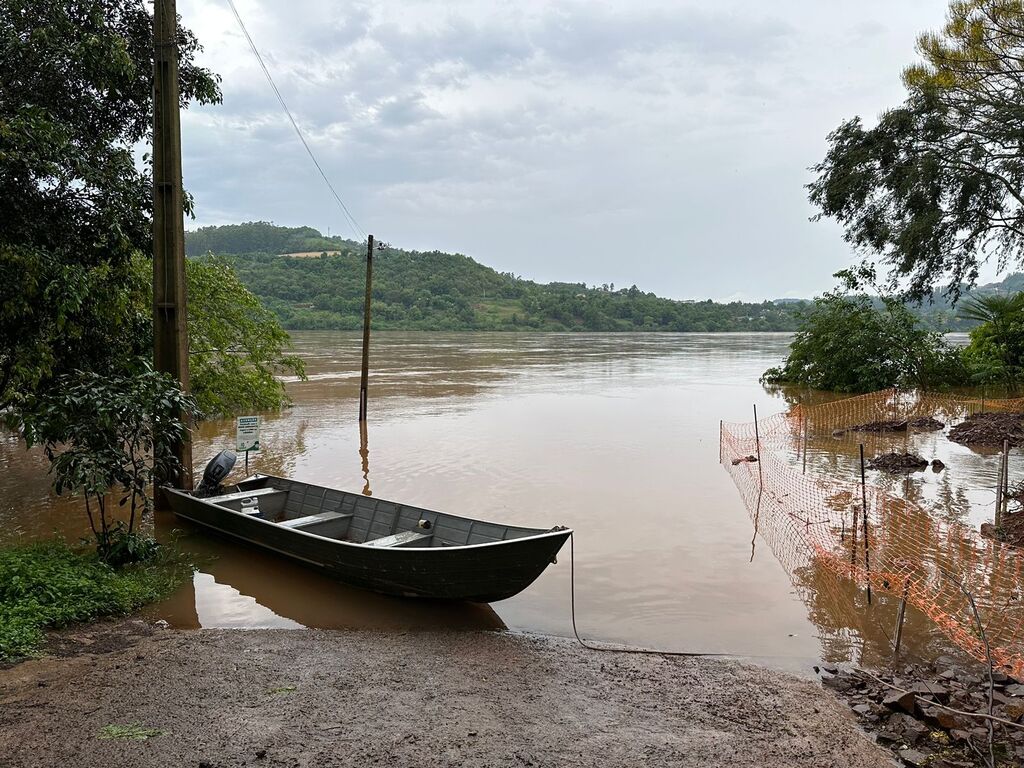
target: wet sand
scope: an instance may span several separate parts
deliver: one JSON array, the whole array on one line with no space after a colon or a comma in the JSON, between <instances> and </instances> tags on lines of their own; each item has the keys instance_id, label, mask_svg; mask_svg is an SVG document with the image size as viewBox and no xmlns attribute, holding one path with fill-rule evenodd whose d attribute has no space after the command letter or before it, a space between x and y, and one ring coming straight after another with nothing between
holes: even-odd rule
<instances>
[{"instance_id":1,"label":"wet sand","mask_svg":"<svg viewBox=\"0 0 1024 768\"><path fill-rule=\"evenodd\" d=\"M176 631L130 621L64 631L49 650L56 655L0 670L0 766L290 766L749 766L791 768L802 766L892 766L890 755L870 742L838 699L812 682L730 660L588 652L568 640L504 632L400 633L267 630ZM162 732L145 740L102 739L103 727L134 724Z\"/></svg>"}]
</instances>

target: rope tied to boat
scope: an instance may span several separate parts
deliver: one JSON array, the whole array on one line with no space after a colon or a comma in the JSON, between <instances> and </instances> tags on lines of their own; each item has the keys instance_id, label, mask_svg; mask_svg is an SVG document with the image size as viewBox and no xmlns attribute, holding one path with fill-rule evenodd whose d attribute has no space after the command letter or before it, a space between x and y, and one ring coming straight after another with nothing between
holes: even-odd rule
<instances>
[{"instance_id":1,"label":"rope tied to boat","mask_svg":"<svg viewBox=\"0 0 1024 768\"><path fill-rule=\"evenodd\" d=\"M668 657L716 657L737 656L737 654L709 652L677 651L669 651L650 649L623 647L605 647L592 644L582 638L579 633L577 628L575 598L575 568L574 531L569 535L570 547L570 597L572 629L576 640L584 648L595 651L652 655L658 655Z\"/></svg>"}]
</instances>

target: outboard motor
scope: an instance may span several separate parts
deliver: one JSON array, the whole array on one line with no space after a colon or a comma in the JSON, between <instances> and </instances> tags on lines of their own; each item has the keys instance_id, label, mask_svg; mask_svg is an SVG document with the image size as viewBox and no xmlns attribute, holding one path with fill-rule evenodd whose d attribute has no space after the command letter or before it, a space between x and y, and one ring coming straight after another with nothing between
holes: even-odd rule
<instances>
[{"instance_id":1,"label":"outboard motor","mask_svg":"<svg viewBox=\"0 0 1024 768\"><path fill-rule=\"evenodd\" d=\"M222 450L206 466L201 483L195 493L197 497L203 498L213 496L219 493L221 482L231 471L236 461L236 453L230 450Z\"/></svg>"}]
</instances>

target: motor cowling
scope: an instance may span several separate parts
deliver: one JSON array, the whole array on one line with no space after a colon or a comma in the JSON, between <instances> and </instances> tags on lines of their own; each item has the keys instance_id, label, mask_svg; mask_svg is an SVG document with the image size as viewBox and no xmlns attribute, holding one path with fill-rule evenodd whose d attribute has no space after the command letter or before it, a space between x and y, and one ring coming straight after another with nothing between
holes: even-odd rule
<instances>
[{"instance_id":1,"label":"motor cowling","mask_svg":"<svg viewBox=\"0 0 1024 768\"><path fill-rule=\"evenodd\" d=\"M195 495L199 497L215 496L219 493L221 483L233 468L237 458L235 452L228 450L223 450L216 455L207 465L204 471L203 477Z\"/></svg>"}]
</instances>

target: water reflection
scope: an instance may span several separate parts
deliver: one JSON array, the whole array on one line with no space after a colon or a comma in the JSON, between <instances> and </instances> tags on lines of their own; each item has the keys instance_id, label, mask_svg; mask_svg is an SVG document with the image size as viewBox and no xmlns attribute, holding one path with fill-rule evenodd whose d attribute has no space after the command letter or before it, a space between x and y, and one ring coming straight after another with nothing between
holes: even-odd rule
<instances>
[{"instance_id":1,"label":"water reflection","mask_svg":"<svg viewBox=\"0 0 1024 768\"><path fill-rule=\"evenodd\" d=\"M808 608L810 619L819 628L824 660L834 662L854 661L872 668L888 667L895 658L893 647L899 599L893 596L876 594L869 605L863 585L836 574L816 560L794 571L794 582ZM901 656L917 659L933 659L942 654L967 659L962 653L951 647L948 639L928 616L908 605L905 617L901 646Z\"/></svg>"},{"instance_id":2,"label":"water reflection","mask_svg":"<svg viewBox=\"0 0 1024 768\"><path fill-rule=\"evenodd\" d=\"M850 433L838 436L815 434L808 441L808 471L820 476L851 482L859 480L860 465L858 445L863 444L867 459L892 452L917 454L930 461L938 458L945 467L937 472L928 467L923 471L894 474L868 469L868 483L921 505L938 520L946 522L963 522L976 527L993 516L998 458L997 449L971 448L949 441L945 436L945 431L929 432ZM1024 473L1024 454L1010 453L1010 477L1021 477Z\"/></svg>"},{"instance_id":3,"label":"water reflection","mask_svg":"<svg viewBox=\"0 0 1024 768\"><path fill-rule=\"evenodd\" d=\"M898 593L905 583L918 605L931 605L932 621L921 615L921 626L909 630L913 638L904 642L904 653L927 656L951 651L949 640L940 633L934 621L941 621L969 648L973 620L957 582L945 574L961 574L978 600L991 643L1008 664L1019 645L1019 620L1013 616L1021 590L1019 554L1010 547L998 551L1007 561L997 568L991 548L983 539L964 533L963 525L973 528L992 517L997 451L975 451L947 440L947 428L930 431L851 432L829 431L838 426L888 419L886 403L863 397L838 409L795 410L760 427L775 452L777 448L790 466L773 474L769 520L765 520L752 494L762 492L756 478L748 472L738 474L756 530L767 539L809 606L811 620L820 627L824 651L843 658L860 655L877 664L891 656L892 637L884 627L893 625L896 600L887 594L873 606L870 586L854 584L849 575L829 575L843 568L839 551L857 552L855 520L864 507L871 514L864 536L871 535L870 563L881 589ZM861 499L862 449L868 457L890 453L914 453L944 462L944 469L896 474L868 470L870 504ZM935 413L948 424L967 416L967 406L949 402ZM819 521L801 519L805 507L813 518L815 504L824 504L825 530ZM890 496L884 507L876 501L877 488ZM826 555L814 559L808 539ZM862 565L867 565L868 553L861 545ZM806 459L810 467L804 474L800 471Z\"/></svg>"},{"instance_id":4,"label":"water reflection","mask_svg":"<svg viewBox=\"0 0 1024 768\"><path fill-rule=\"evenodd\" d=\"M492 608L473 604L402 600L348 587L307 567L254 547L250 548L220 539L167 513L158 513L156 530L159 537L167 541L174 534L179 545L191 552L198 566L194 579L165 602L150 608L149 614L183 628L254 627L351 629L410 630L426 629L489 630L504 629L505 625Z\"/></svg>"}]
</instances>

